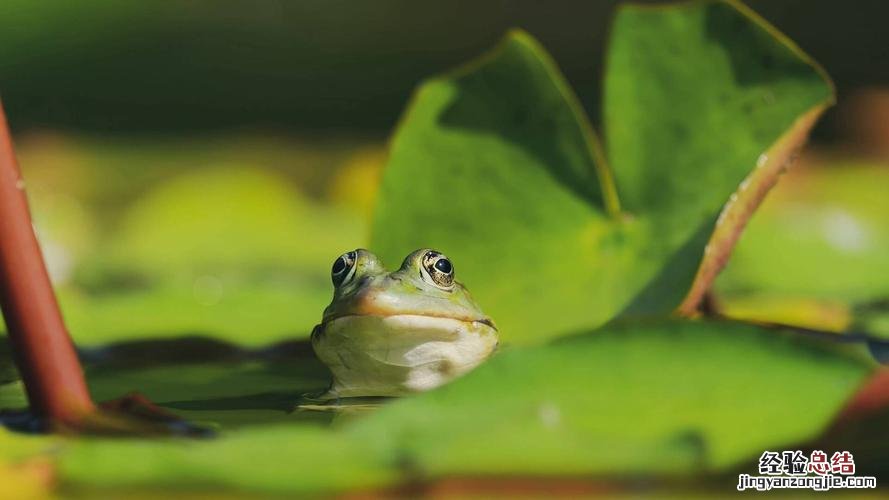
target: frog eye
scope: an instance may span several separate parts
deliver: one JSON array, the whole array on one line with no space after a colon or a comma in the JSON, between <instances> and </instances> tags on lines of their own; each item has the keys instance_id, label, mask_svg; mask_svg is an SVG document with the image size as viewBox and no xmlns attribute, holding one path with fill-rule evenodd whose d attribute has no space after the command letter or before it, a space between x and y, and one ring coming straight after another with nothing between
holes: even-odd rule
<instances>
[{"instance_id":1,"label":"frog eye","mask_svg":"<svg viewBox=\"0 0 889 500\"><path fill-rule=\"evenodd\" d=\"M354 274L357 257L357 251L350 251L339 256L334 262L332 266L331 273L332 281L335 287L338 287L350 280Z\"/></svg>"},{"instance_id":2,"label":"frog eye","mask_svg":"<svg viewBox=\"0 0 889 500\"><path fill-rule=\"evenodd\" d=\"M447 289L453 288L454 282L454 268L450 260L442 254L436 251L429 251L422 257L422 265L423 277L440 288Z\"/></svg>"}]
</instances>

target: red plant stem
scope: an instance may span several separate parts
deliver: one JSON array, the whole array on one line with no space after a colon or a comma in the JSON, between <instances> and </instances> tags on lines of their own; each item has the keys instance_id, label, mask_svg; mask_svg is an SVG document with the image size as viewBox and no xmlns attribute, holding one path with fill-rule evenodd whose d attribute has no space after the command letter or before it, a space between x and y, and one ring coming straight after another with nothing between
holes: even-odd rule
<instances>
[{"instance_id":1,"label":"red plant stem","mask_svg":"<svg viewBox=\"0 0 889 500\"><path fill-rule=\"evenodd\" d=\"M62 318L33 228L22 181L4 112L0 101L0 302L18 367L24 382L32 412L57 422L74 423L95 409L75 350Z\"/></svg>"}]
</instances>

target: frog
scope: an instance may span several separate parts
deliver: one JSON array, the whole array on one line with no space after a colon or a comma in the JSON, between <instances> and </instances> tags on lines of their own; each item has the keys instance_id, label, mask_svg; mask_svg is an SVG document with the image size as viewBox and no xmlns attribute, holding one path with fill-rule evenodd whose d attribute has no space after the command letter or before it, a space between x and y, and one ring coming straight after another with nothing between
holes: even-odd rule
<instances>
[{"instance_id":1,"label":"frog","mask_svg":"<svg viewBox=\"0 0 889 500\"><path fill-rule=\"evenodd\" d=\"M318 359L328 367L332 375L332 382L327 391L317 397L325 400L366 397L399 397L430 390L443 385L471 371L491 356L499 345L499 332L491 318L484 314L463 284L455 279L455 268L451 260L441 252L430 248L419 249L409 254L397 270L389 272L377 256L365 249L360 248L341 254L332 264L331 275L334 290L332 302L324 309L321 321L311 332L311 344Z\"/></svg>"}]
</instances>

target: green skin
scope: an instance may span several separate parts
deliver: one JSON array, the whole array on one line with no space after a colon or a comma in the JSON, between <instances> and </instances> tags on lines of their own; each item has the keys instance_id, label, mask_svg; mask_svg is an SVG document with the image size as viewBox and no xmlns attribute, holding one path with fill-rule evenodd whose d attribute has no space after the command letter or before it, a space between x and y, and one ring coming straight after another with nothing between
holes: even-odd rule
<instances>
[{"instance_id":1,"label":"green skin","mask_svg":"<svg viewBox=\"0 0 889 500\"><path fill-rule=\"evenodd\" d=\"M322 321L312 332L312 343L317 355L331 370L334 379L326 398L366 396L397 396L431 389L467 372L489 357L498 344L497 328L481 310L460 282L437 282L435 277L442 275L429 264L436 259L446 257L428 249L420 249L410 254L397 271L388 272L375 255L366 250L359 249L354 252L354 264L341 273L342 281L335 289L332 302L324 311Z\"/></svg>"}]
</instances>

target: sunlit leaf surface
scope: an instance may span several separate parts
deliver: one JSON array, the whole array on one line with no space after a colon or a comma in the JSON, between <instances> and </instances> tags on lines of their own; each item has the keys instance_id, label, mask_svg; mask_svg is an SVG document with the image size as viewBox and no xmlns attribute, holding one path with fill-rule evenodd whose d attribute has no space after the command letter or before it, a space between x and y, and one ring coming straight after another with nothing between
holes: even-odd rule
<instances>
[{"instance_id":1,"label":"sunlit leaf surface","mask_svg":"<svg viewBox=\"0 0 889 500\"><path fill-rule=\"evenodd\" d=\"M605 128L611 169L604 162L599 145L564 79L543 49L526 34L514 32L493 52L464 67L420 86L394 138L372 230L372 246L391 266L414 247L433 246L451 256L462 279L501 327L506 341L525 343L600 324L620 314L666 314L680 305L703 263L705 270L695 289L698 297L705 290L741 227L822 108L832 100L832 86L812 62L762 21L730 3L714 2L663 8L624 7L617 13L609 51L605 85ZM704 252L725 203L740 199L711 244L711 260Z\"/></svg>"}]
</instances>

